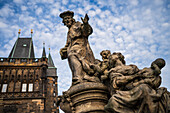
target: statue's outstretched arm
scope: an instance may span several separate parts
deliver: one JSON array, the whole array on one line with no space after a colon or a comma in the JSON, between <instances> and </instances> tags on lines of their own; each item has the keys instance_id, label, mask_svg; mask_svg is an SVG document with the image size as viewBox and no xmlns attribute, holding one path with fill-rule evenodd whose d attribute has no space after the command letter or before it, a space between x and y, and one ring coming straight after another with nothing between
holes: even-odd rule
<instances>
[{"instance_id":1,"label":"statue's outstretched arm","mask_svg":"<svg viewBox=\"0 0 170 113\"><path fill-rule=\"evenodd\" d=\"M141 75L135 74L137 75L133 75L125 76L119 73L110 73L110 76L114 76L114 79L116 79L115 82L117 86L120 86L125 85L136 78L140 76Z\"/></svg>"},{"instance_id":2,"label":"statue's outstretched arm","mask_svg":"<svg viewBox=\"0 0 170 113\"><path fill-rule=\"evenodd\" d=\"M83 20L82 16L81 19L83 23L82 29L84 37L85 36L90 36L88 35L92 34L93 30L91 26L90 26L88 22L89 20L89 18L87 14L86 14Z\"/></svg>"}]
</instances>

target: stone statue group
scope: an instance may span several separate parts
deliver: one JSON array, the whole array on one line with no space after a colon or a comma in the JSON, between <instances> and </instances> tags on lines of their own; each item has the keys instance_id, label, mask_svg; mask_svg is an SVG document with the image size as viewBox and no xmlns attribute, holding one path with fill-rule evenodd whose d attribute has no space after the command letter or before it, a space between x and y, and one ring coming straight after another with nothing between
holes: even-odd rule
<instances>
[{"instance_id":1,"label":"stone statue group","mask_svg":"<svg viewBox=\"0 0 170 113\"><path fill-rule=\"evenodd\" d=\"M85 19L81 18L82 22L76 22L74 18L73 19L74 13L71 11L66 11L62 13L61 12L60 16L63 20L64 25L68 27L67 41L65 47L60 50L60 54L62 59L68 59L69 65L72 72L72 86L86 82L93 82L97 83L98 82L103 84L108 87L109 97L107 104L103 107L106 113L167 113L170 108L169 102L169 97L170 95L166 88L160 87L161 83L161 70L165 65L165 59L159 58L152 62L149 68L138 69L137 65L126 65L124 56L120 53L116 52L112 53L108 50L103 50L100 54L102 57L102 61L95 58L89 44L88 40L88 36L92 34L93 31L91 27L88 22L89 18L87 13L84 18Z\"/></svg>"}]
</instances>

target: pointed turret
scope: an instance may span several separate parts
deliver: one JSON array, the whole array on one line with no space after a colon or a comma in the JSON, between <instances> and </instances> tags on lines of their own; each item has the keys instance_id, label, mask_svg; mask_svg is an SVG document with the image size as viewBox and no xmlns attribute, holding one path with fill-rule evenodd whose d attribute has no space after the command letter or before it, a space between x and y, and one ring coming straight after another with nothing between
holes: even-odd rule
<instances>
[{"instance_id":1,"label":"pointed turret","mask_svg":"<svg viewBox=\"0 0 170 113\"><path fill-rule=\"evenodd\" d=\"M49 49L48 62L48 67L55 67L54 64L53 60L50 53L50 47Z\"/></svg>"},{"instance_id":2,"label":"pointed turret","mask_svg":"<svg viewBox=\"0 0 170 113\"><path fill-rule=\"evenodd\" d=\"M45 45L44 41L43 43L43 49L42 58L46 58Z\"/></svg>"},{"instance_id":3,"label":"pointed turret","mask_svg":"<svg viewBox=\"0 0 170 113\"><path fill-rule=\"evenodd\" d=\"M48 64L47 75L49 76L56 77L57 76L56 69L57 69L54 64L52 57L51 58L50 47L49 50L48 60Z\"/></svg>"}]
</instances>

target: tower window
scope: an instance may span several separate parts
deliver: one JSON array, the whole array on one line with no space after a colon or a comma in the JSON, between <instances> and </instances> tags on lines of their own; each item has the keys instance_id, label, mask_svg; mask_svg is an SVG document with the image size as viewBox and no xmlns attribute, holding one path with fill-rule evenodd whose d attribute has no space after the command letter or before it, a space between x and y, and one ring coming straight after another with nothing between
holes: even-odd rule
<instances>
[{"instance_id":1,"label":"tower window","mask_svg":"<svg viewBox=\"0 0 170 113\"><path fill-rule=\"evenodd\" d=\"M7 90L7 84L3 84L2 88L2 92L6 92Z\"/></svg>"},{"instance_id":2,"label":"tower window","mask_svg":"<svg viewBox=\"0 0 170 113\"><path fill-rule=\"evenodd\" d=\"M12 75L12 79L14 79L14 75Z\"/></svg>"},{"instance_id":3,"label":"tower window","mask_svg":"<svg viewBox=\"0 0 170 113\"><path fill-rule=\"evenodd\" d=\"M54 88L55 87L55 83L53 83Z\"/></svg>"},{"instance_id":4,"label":"tower window","mask_svg":"<svg viewBox=\"0 0 170 113\"><path fill-rule=\"evenodd\" d=\"M18 75L18 79L20 79L20 75Z\"/></svg>"},{"instance_id":5,"label":"tower window","mask_svg":"<svg viewBox=\"0 0 170 113\"><path fill-rule=\"evenodd\" d=\"M56 107L56 104L54 100L54 107Z\"/></svg>"},{"instance_id":6,"label":"tower window","mask_svg":"<svg viewBox=\"0 0 170 113\"><path fill-rule=\"evenodd\" d=\"M33 83L31 83L30 82L28 91L31 92L33 91Z\"/></svg>"},{"instance_id":7,"label":"tower window","mask_svg":"<svg viewBox=\"0 0 170 113\"><path fill-rule=\"evenodd\" d=\"M23 44L23 47L26 47L27 45L28 44Z\"/></svg>"},{"instance_id":8,"label":"tower window","mask_svg":"<svg viewBox=\"0 0 170 113\"><path fill-rule=\"evenodd\" d=\"M27 84L25 83L23 84L22 85L22 92L26 92L27 86Z\"/></svg>"}]
</instances>

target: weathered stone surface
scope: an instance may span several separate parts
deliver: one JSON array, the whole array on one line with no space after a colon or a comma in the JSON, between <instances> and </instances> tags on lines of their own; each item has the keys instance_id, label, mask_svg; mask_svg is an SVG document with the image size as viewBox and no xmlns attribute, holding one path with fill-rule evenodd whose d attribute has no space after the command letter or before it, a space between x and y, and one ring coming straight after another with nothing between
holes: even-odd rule
<instances>
[{"instance_id":1,"label":"weathered stone surface","mask_svg":"<svg viewBox=\"0 0 170 113\"><path fill-rule=\"evenodd\" d=\"M142 70L138 70L137 66L131 65L125 65L124 58L124 56L120 53L113 53L109 58L109 62L110 68L107 75L109 80L111 84L110 84L113 89L112 92L110 92L112 96L109 100L108 104L105 106L105 110L109 113L117 112L120 113L138 113L136 112L145 113L168 113L168 109L169 105L168 106L168 101L170 101L169 97L169 93L166 88L159 88L159 87L161 83L161 76L160 78L161 69L165 66L165 62L162 58L157 59L153 62L152 63L150 68L145 68Z\"/></svg>"},{"instance_id":2,"label":"weathered stone surface","mask_svg":"<svg viewBox=\"0 0 170 113\"><path fill-rule=\"evenodd\" d=\"M71 112L77 113L93 113L97 112L101 113L105 113L104 108L108 100L108 92L107 88L104 84L100 83L89 82L85 82L72 86L66 93L65 91L62 97L61 96L62 102L60 104L61 110L63 107L63 110L67 113L73 113ZM72 112L66 110L69 110L70 109L71 111Z\"/></svg>"}]
</instances>

